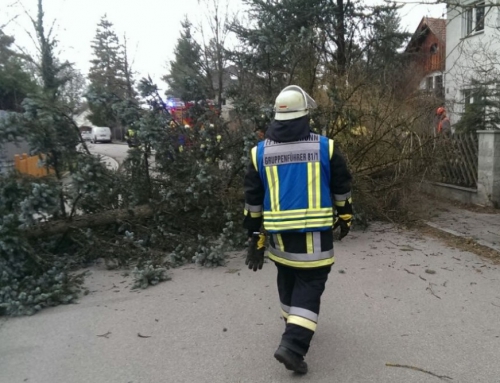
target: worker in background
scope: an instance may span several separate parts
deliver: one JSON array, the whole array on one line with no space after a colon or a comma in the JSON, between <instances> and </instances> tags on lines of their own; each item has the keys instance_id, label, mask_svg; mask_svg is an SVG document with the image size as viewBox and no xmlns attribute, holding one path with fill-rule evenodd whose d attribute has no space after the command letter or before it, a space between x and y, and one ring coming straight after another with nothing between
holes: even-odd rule
<instances>
[{"instance_id":1,"label":"worker in background","mask_svg":"<svg viewBox=\"0 0 500 383\"><path fill-rule=\"evenodd\" d=\"M127 131L125 136L126 138L127 143L129 147L135 147L139 146L139 145L136 132L132 129L130 127Z\"/></svg>"},{"instance_id":2,"label":"worker in background","mask_svg":"<svg viewBox=\"0 0 500 383\"><path fill-rule=\"evenodd\" d=\"M447 136L451 135L451 124L449 119L446 114L446 111L444 107L440 107L436 110L436 114L438 119L436 130L437 135L443 135Z\"/></svg>"},{"instance_id":3,"label":"worker in background","mask_svg":"<svg viewBox=\"0 0 500 383\"><path fill-rule=\"evenodd\" d=\"M249 244L246 265L255 271L263 266L266 237L261 229L261 224L269 236L268 256L277 266L277 282L282 314L286 322L286 327L274 357L288 369L304 375L308 370L304 357L307 353L317 325L321 297L334 260L332 228L340 227L340 239L349 233L352 218L351 177L343 157L333 140L311 132L309 122L309 110L317 106L315 101L299 87L292 85L283 89L275 100L275 116L266 133L266 139L251 150L251 160L244 179L245 203L244 227L248 230ZM335 220L334 209L337 215Z\"/></svg>"},{"instance_id":4,"label":"worker in background","mask_svg":"<svg viewBox=\"0 0 500 383\"><path fill-rule=\"evenodd\" d=\"M264 140L266 131L267 130L263 127L257 127L257 129L255 131L257 138L260 141Z\"/></svg>"}]
</instances>

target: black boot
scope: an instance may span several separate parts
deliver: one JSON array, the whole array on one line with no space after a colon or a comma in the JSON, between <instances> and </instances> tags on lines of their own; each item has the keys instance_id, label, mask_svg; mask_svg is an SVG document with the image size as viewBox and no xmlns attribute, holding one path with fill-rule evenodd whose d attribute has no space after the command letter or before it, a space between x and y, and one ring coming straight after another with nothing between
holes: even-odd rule
<instances>
[{"instance_id":1,"label":"black boot","mask_svg":"<svg viewBox=\"0 0 500 383\"><path fill-rule=\"evenodd\" d=\"M274 357L281 363L283 363L288 370L291 370L300 374L306 374L308 371L308 367L306 362L304 361L302 356L280 345L274 355Z\"/></svg>"}]
</instances>

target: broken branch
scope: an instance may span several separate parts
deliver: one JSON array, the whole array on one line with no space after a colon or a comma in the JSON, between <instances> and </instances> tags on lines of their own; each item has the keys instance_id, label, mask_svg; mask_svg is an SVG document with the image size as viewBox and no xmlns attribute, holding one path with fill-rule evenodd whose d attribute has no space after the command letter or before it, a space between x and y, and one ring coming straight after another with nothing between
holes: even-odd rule
<instances>
[{"instance_id":1,"label":"broken branch","mask_svg":"<svg viewBox=\"0 0 500 383\"><path fill-rule=\"evenodd\" d=\"M445 375L439 375L427 370L417 367L408 365L394 364L390 363L386 363L386 366L391 367L395 367L411 369L417 371L423 372L438 378L441 379L445 379L454 380L450 377Z\"/></svg>"}]
</instances>

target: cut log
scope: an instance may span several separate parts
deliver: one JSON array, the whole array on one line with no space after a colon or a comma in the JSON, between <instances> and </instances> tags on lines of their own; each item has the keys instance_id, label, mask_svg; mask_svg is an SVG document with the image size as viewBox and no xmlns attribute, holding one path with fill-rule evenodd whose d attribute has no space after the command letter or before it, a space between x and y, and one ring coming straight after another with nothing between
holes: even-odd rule
<instances>
[{"instance_id":1,"label":"cut log","mask_svg":"<svg viewBox=\"0 0 500 383\"><path fill-rule=\"evenodd\" d=\"M133 209L124 209L105 211L101 213L77 216L70 220L59 220L46 222L30 228L26 230L26 236L29 238L35 238L46 237L59 234L63 234L68 231L78 229L97 227L130 219L139 219L151 217L156 210L152 207L144 204Z\"/></svg>"}]
</instances>

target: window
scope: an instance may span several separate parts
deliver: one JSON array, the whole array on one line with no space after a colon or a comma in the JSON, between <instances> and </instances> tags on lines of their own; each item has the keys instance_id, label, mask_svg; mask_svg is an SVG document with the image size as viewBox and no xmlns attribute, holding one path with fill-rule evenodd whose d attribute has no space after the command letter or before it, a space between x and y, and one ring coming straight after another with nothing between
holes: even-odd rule
<instances>
[{"instance_id":1,"label":"window","mask_svg":"<svg viewBox=\"0 0 500 383\"><path fill-rule=\"evenodd\" d=\"M442 88L443 86L443 77L442 75L438 75L437 77L436 75L436 88Z\"/></svg>"},{"instance_id":2,"label":"window","mask_svg":"<svg viewBox=\"0 0 500 383\"><path fill-rule=\"evenodd\" d=\"M466 106L472 104L473 102L472 90L470 89L466 89L462 90L464 105Z\"/></svg>"},{"instance_id":3,"label":"window","mask_svg":"<svg viewBox=\"0 0 500 383\"><path fill-rule=\"evenodd\" d=\"M476 88L477 89L463 89L462 92L463 98L463 102L465 106L476 103L480 102L485 99L485 94L480 89Z\"/></svg>"},{"instance_id":4,"label":"window","mask_svg":"<svg viewBox=\"0 0 500 383\"><path fill-rule=\"evenodd\" d=\"M476 32L483 31L485 23L484 24L485 14L485 2L480 2L471 7L466 9L463 14L463 37L465 37Z\"/></svg>"},{"instance_id":5,"label":"window","mask_svg":"<svg viewBox=\"0 0 500 383\"><path fill-rule=\"evenodd\" d=\"M476 23L475 29L476 31L480 31L484 30L485 9L485 3L483 2L478 4L477 5L475 9L475 25Z\"/></svg>"},{"instance_id":6,"label":"window","mask_svg":"<svg viewBox=\"0 0 500 383\"><path fill-rule=\"evenodd\" d=\"M438 51L438 45L439 44L435 43L431 45L430 50L431 55L435 55Z\"/></svg>"},{"instance_id":7,"label":"window","mask_svg":"<svg viewBox=\"0 0 500 383\"><path fill-rule=\"evenodd\" d=\"M466 36L473 32L473 10L472 8L466 10L463 15L464 15L464 27L465 25L464 36Z\"/></svg>"},{"instance_id":8,"label":"window","mask_svg":"<svg viewBox=\"0 0 500 383\"><path fill-rule=\"evenodd\" d=\"M433 77L427 77L426 80L426 89L430 91L431 90L433 89Z\"/></svg>"},{"instance_id":9,"label":"window","mask_svg":"<svg viewBox=\"0 0 500 383\"><path fill-rule=\"evenodd\" d=\"M439 75L435 77L435 90L436 96L441 97L445 96L444 95L443 80L443 76L441 75Z\"/></svg>"}]
</instances>

